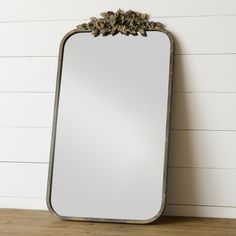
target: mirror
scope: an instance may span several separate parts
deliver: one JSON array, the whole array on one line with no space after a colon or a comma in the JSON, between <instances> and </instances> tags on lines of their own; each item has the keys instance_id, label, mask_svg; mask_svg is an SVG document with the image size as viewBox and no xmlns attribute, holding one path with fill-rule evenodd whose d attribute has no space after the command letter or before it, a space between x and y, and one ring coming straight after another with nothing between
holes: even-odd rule
<instances>
[{"instance_id":1,"label":"mirror","mask_svg":"<svg viewBox=\"0 0 236 236\"><path fill-rule=\"evenodd\" d=\"M165 202L167 159L170 101L171 77L173 46L173 41L168 31L147 31L146 37L140 36L127 36L123 34L94 37L88 32L74 30L65 36L61 44L56 93L52 141L47 200L49 209L55 214L63 219L116 222L141 223L148 223L159 217L163 210Z\"/></svg>"}]
</instances>

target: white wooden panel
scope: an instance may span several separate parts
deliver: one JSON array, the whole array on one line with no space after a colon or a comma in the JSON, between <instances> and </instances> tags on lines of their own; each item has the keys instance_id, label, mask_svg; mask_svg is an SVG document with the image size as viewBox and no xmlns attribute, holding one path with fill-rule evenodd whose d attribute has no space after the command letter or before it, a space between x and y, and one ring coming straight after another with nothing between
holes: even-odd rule
<instances>
[{"instance_id":1,"label":"white wooden panel","mask_svg":"<svg viewBox=\"0 0 236 236\"><path fill-rule=\"evenodd\" d=\"M47 94L39 93L40 94L34 93L0 93L0 127L52 127L53 106L54 98L54 93L45 93Z\"/></svg>"},{"instance_id":2,"label":"white wooden panel","mask_svg":"<svg viewBox=\"0 0 236 236\"><path fill-rule=\"evenodd\" d=\"M176 53L187 54L194 54L229 53L236 53L236 27L235 29L236 21L236 16L226 16L222 17L199 17L177 18L164 18L160 20L162 21L173 34L175 38L176 48Z\"/></svg>"},{"instance_id":3,"label":"white wooden panel","mask_svg":"<svg viewBox=\"0 0 236 236\"><path fill-rule=\"evenodd\" d=\"M175 216L185 216L200 217L204 217L223 218L236 218L236 208L234 207L222 207L218 206L214 207L208 206L195 206L177 205L167 205L164 212L164 215Z\"/></svg>"},{"instance_id":4,"label":"white wooden panel","mask_svg":"<svg viewBox=\"0 0 236 236\"><path fill-rule=\"evenodd\" d=\"M195 129L218 130L236 130L236 93L177 93L173 95L172 118L172 128L177 129Z\"/></svg>"},{"instance_id":5,"label":"white wooden panel","mask_svg":"<svg viewBox=\"0 0 236 236\"><path fill-rule=\"evenodd\" d=\"M43 210L47 210L46 199L44 198L34 198L16 197L1 197L0 195L0 208L4 208L23 209L28 209Z\"/></svg>"},{"instance_id":6,"label":"white wooden panel","mask_svg":"<svg viewBox=\"0 0 236 236\"><path fill-rule=\"evenodd\" d=\"M162 18L161 20L175 36L176 40L176 53L192 54L227 53L236 53L236 31L235 27L236 23L236 16L225 16L223 17L188 17L186 21L186 17L168 18ZM0 56L54 56L58 55L59 43L64 35L69 31L75 28L82 21L65 21L59 22L51 21L49 22L28 22L6 23L1 23L0 26L1 33L0 42Z\"/></svg>"},{"instance_id":7,"label":"white wooden panel","mask_svg":"<svg viewBox=\"0 0 236 236\"><path fill-rule=\"evenodd\" d=\"M222 206L229 207L236 206L236 190L234 187L234 183L236 183L236 169L205 169L183 168L170 168L168 172L168 183L167 200L168 204L198 205L217 206Z\"/></svg>"},{"instance_id":8,"label":"white wooden panel","mask_svg":"<svg viewBox=\"0 0 236 236\"><path fill-rule=\"evenodd\" d=\"M30 164L26 163L22 164L18 163L0 163L0 197L16 197L39 198L45 198L46 196L47 177L48 169L48 164Z\"/></svg>"},{"instance_id":9,"label":"white wooden panel","mask_svg":"<svg viewBox=\"0 0 236 236\"><path fill-rule=\"evenodd\" d=\"M60 42L64 35L75 28L79 21L68 21L64 22L34 22L2 23L0 25L1 34L0 41L0 56L57 56L59 51L59 46Z\"/></svg>"},{"instance_id":10,"label":"white wooden panel","mask_svg":"<svg viewBox=\"0 0 236 236\"><path fill-rule=\"evenodd\" d=\"M51 128L0 128L0 162L4 161L5 162L9 161L12 162L48 162L50 153L51 132Z\"/></svg>"},{"instance_id":11,"label":"white wooden panel","mask_svg":"<svg viewBox=\"0 0 236 236\"><path fill-rule=\"evenodd\" d=\"M236 131L201 131L181 130L171 131L170 146L169 167L186 167L209 168L236 168Z\"/></svg>"},{"instance_id":12,"label":"white wooden panel","mask_svg":"<svg viewBox=\"0 0 236 236\"><path fill-rule=\"evenodd\" d=\"M25 58L0 58L0 92L54 92L55 90L56 79L57 63L57 58L43 57L45 58L37 58L27 57Z\"/></svg>"},{"instance_id":13,"label":"white wooden panel","mask_svg":"<svg viewBox=\"0 0 236 236\"><path fill-rule=\"evenodd\" d=\"M236 64L236 54L229 54L227 55L179 55L175 56L175 60L174 77L173 81L174 83L174 91L177 92L236 92L236 72L235 68Z\"/></svg>"},{"instance_id":14,"label":"white wooden panel","mask_svg":"<svg viewBox=\"0 0 236 236\"><path fill-rule=\"evenodd\" d=\"M201 15L223 14L236 13L236 8L233 0L206 0L202 1L188 0L180 0L176 1L172 0L148 0L144 1L120 0L107 1L103 0L98 1L92 0L83 1L73 0L62 1L50 0L33 0L29 1L25 0L18 1L8 0L0 0L0 21L33 20L54 20L77 19L83 19L92 16L96 16L101 12L109 10L116 10L120 8L127 10L130 9L146 12L154 16L178 16Z\"/></svg>"}]
</instances>

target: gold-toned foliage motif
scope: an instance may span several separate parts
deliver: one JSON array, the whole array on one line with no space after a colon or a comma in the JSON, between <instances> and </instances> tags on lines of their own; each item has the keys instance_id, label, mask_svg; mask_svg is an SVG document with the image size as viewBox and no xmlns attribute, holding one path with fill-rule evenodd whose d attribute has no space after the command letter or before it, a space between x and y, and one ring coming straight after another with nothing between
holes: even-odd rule
<instances>
[{"instance_id":1,"label":"gold-toned foliage motif","mask_svg":"<svg viewBox=\"0 0 236 236\"><path fill-rule=\"evenodd\" d=\"M158 22L149 21L149 15L143 13L137 12L130 10L126 12L120 9L116 12L108 11L109 12L104 12L100 14L103 18L99 18L93 17L90 18L90 22L81 24L77 26L77 29L81 31L91 31L94 36L102 35L104 36L111 35L115 35L119 33L126 35L130 35L130 34L135 36L139 34L146 36L146 31L151 30L157 30L162 29L162 24Z\"/></svg>"}]
</instances>

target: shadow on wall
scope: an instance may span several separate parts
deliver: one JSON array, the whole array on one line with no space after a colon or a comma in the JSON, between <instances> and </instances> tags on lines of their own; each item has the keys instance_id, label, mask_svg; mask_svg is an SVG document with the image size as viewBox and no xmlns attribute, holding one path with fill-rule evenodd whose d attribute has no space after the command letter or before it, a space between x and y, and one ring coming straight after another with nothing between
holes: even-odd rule
<instances>
[{"instance_id":1,"label":"shadow on wall","mask_svg":"<svg viewBox=\"0 0 236 236\"><path fill-rule=\"evenodd\" d=\"M186 78L184 65L182 59L184 55L175 55L174 65L173 88L171 110L171 123L169 153L168 166L167 189L167 205L173 206L186 205L192 206L197 204L199 202L200 194L200 189L197 185L196 177L196 173L191 165L192 161L189 159L195 156L192 154L193 150L192 145L191 132L188 130L180 130L184 128L180 126L182 122L179 123L176 119L177 115L182 118L180 119L185 122L185 127L190 127L189 126L190 119L187 98L183 92L175 92L177 89L177 85L182 88L181 91L186 91L186 87L184 83L188 78ZM174 212L173 207L165 210L165 215L179 215L179 212ZM177 39L175 37L175 46L178 52L181 52L181 47ZM178 134L184 131L184 143L177 139L183 136ZM181 99L178 98L181 96ZM181 116L179 116L180 112Z\"/></svg>"}]
</instances>

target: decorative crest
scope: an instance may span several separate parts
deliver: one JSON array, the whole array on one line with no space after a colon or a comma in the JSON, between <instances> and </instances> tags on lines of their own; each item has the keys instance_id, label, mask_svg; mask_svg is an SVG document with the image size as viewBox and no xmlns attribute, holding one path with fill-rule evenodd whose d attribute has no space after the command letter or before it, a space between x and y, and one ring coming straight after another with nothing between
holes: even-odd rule
<instances>
[{"instance_id":1,"label":"decorative crest","mask_svg":"<svg viewBox=\"0 0 236 236\"><path fill-rule=\"evenodd\" d=\"M149 15L144 13L137 12L130 10L126 12L120 9L116 12L108 11L109 12L104 12L100 14L103 18L99 18L93 17L90 18L90 22L81 24L77 26L77 29L83 31L91 31L95 37L101 35L105 36L110 35L114 36L118 33L128 35L132 35L136 36L139 32L142 36L147 36L146 31L151 30L158 30L163 29L162 23L157 22L149 21Z\"/></svg>"}]
</instances>

